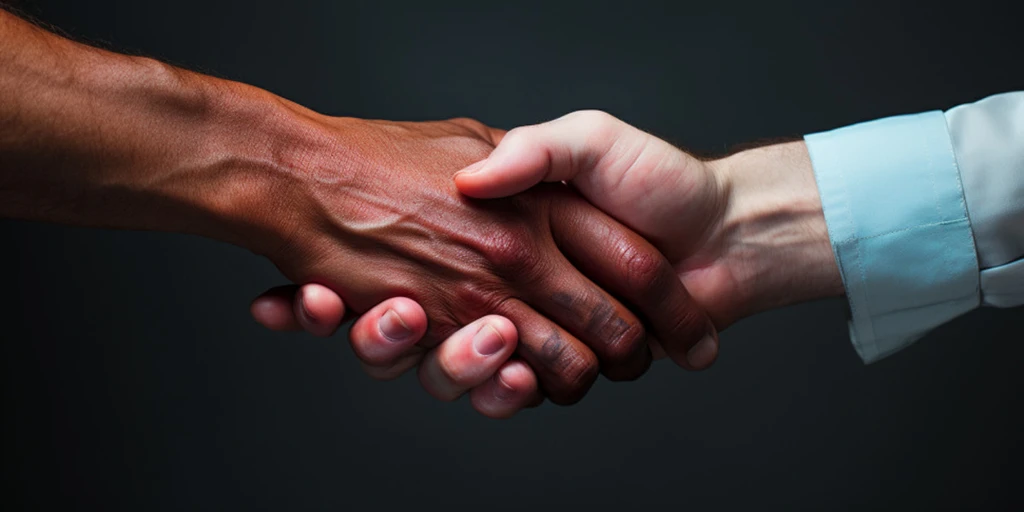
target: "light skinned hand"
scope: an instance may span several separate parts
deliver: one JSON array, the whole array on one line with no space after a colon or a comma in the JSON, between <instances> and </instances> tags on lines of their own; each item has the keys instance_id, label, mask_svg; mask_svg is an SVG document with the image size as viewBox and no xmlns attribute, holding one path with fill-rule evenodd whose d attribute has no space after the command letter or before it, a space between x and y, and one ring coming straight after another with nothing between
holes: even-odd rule
<instances>
[{"instance_id":1,"label":"light skinned hand","mask_svg":"<svg viewBox=\"0 0 1024 512\"><path fill-rule=\"evenodd\" d=\"M815 298L842 295L842 284L831 251L821 205L805 143L796 141L751 149L720 159L705 162L602 111L579 111L542 124L510 130L489 157L458 172L454 180L460 192L475 198L495 198L516 194L543 182L564 182L577 190L594 205L646 238L667 257L692 297L704 308L718 331L756 312ZM718 339L710 336L684 354L666 345L669 356L684 367L705 367L718 356ZM595 228L587 235L597 238L608 235Z\"/></svg>"}]
</instances>

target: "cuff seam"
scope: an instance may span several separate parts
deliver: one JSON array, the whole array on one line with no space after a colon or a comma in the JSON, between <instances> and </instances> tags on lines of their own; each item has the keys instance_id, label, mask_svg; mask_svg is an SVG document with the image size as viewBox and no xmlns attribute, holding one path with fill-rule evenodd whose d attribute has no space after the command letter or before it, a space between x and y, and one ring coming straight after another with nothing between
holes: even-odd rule
<instances>
[{"instance_id":1,"label":"cuff seam","mask_svg":"<svg viewBox=\"0 0 1024 512\"><path fill-rule=\"evenodd\" d=\"M881 233L860 237L851 237L841 240L841 242L853 242L874 239L924 228L934 227L961 223L967 220L969 224L969 219L962 218L948 220L928 223L918 224L902 228L892 230Z\"/></svg>"}]
</instances>

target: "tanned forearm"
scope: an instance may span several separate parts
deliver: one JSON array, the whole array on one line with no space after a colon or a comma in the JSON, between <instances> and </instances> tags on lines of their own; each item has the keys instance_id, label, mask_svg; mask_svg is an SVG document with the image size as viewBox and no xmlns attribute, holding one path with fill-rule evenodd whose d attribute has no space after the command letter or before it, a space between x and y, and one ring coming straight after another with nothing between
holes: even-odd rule
<instances>
[{"instance_id":1,"label":"tanned forearm","mask_svg":"<svg viewBox=\"0 0 1024 512\"><path fill-rule=\"evenodd\" d=\"M283 159L294 158L317 141L300 123L306 110L254 87L185 71L151 59L126 56L83 45L55 35L0 9L0 149L0 217L101 227L194 233L235 243L267 240L272 222L264 217L265 205L256 204L288 174L279 172Z\"/></svg>"}]
</instances>

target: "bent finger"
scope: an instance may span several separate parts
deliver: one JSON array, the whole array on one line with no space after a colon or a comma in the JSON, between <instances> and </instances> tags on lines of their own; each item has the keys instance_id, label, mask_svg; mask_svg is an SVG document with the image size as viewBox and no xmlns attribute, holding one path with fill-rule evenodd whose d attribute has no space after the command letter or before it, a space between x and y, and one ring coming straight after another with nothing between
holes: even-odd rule
<instances>
[{"instance_id":1,"label":"bent finger","mask_svg":"<svg viewBox=\"0 0 1024 512\"><path fill-rule=\"evenodd\" d=\"M644 239L588 204L584 199L567 195L566 200L558 203L552 215L553 234L563 252L579 269L598 284L634 307L636 312L645 318L652 334L676 363L685 368L693 370L706 368L713 363L717 354L717 331L703 310L689 294L671 265L660 252Z\"/></svg>"},{"instance_id":2,"label":"bent finger","mask_svg":"<svg viewBox=\"0 0 1024 512\"><path fill-rule=\"evenodd\" d=\"M421 340L426 332L428 320L425 312L419 304L411 299L399 297L387 300L376 306L356 320L349 333L350 342L356 355L369 366L390 367L400 358L409 353L414 352L415 344Z\"/></svg>"},{"instance_id":3,"label":"bent finger","mask_svg":"<svg viewBox=\"0 0 1024 512\"><path fill-rule=\"evenodd\" d=\"M447 401L454 400L472 388L484 382L495 374L499 368L514 352L517 342L517 332L514 325L508 319L495 315L489 315L477 320L461 329L438 346L428 352L418 370L419 379L425 390L436 398Z\"/></svg>"},{"instance_id":4,"label":"bent finger","mask_svg":"<svg viewBox=\"0 0 1024 512\"><path fill-rule=\"evenodd\" d=\"M294 331L303 329L295 315L292 302L299 287L295 285L287 285L272 288L263 293L250 303L250 313L255 320L265 327L273 331Z\"/></svg>"},{"instance_id":5,"label":"bent finger","mask_svg":"<svg viewBox=\"0 0 1024 512\"><path fill-rule=\"evenodd\" d=\"M537 377L524 361L517 359L512 359L504 363L492 377L470 391L470 397L471 403L475 410L488 417L499 419L511 417L523 408L534 406L542 401L542 396L538 387Z\"/></svg>"},{"instance_id":6,"label":"bent finger","mask_svg":"<svg viewBox=\"0 0 1024 512\"><path fill-rule=\"evenodd\" d=\"M345 311L344 303L338 294L323 285L315 284L307 284L300 287L294 296L293 306L292 310L300 326L314 336L325 337L331 336L343 322Z\"/></svg>"},{"instance_id":7,"label":"bent finger","mask_svg":"<svg viewBox=\"0 0 1024 512\"><path fill-rule=\"evenodd\" d=\"M511 320L516 327L519 337L517 352L534 371L544 393L552 402L562 405L569 405L581 400L597 379L599 372L599 363L596 355L584 344L560 326L547 318L519 299L511 298L502 303L497 309L497 313Z\"/></svg>"}]
</instances>

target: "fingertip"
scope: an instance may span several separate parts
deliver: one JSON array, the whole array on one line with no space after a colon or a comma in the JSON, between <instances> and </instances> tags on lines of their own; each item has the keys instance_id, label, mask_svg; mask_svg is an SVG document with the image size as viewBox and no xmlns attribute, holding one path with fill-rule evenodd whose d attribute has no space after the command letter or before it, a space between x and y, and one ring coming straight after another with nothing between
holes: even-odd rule
<instances>
[{"instance_id":1,"label":"fingertip","mask_svg":"<svg viewBox=\"0 0 1024 512\"><path fill-rule=\"evenodd\" d=\"M345 310L344 304L339 295L332 290L320 284L308 284L301 287L297 295L297 302L304 316L316 330L320 334L327 335L332 334L340 324L344 316Z\"/></svg>"},{"instance_id":2,"label":"fingertip","mask_svg":"<svg viewBox=\"0 0 1024 512\"><path fill-rule=\"evenodd\" d=\"M460 192L468 196L482 199L504 197L524 191L544 180L550 166L548 154L545 149L533 143L531 137L525 135L525 127L511 131L495 149L487 159L473 164L455 175L456 186Z\"/></svg>"},{"instance_id":3,"label":"fingertip","mask_svg":"<svg viewBox=\"0 0 1024 512\"><path fill-rule=\"evenodd\" d=\"M403 297L396 297L385 301L374 308L374 312L379 310L381 316L389 310L394 312L401 321L404 326L408 328L417 341L425 335L427 328L428 321L427 316L423 308L415 301L411 299Z\"/></svg>"},{"instance_id":4,"label":"fingertip","mask_svg":"<svg viewBox=\"0 0 1024 512\"><path fill-rule=\"evenodd\" d=\"M386 300L372 308L355 322L350 331L350 342L357 355L365 362L372 365L385 365L390 364L404 353L425 335L428 323L426 313L417 302L407 298L401 297Z\"/></svg>"},{"instance_id":5,"label":"fingertip","mask_svg":"<svg viewBox=\"0 0 1024 512\"><path fill-rule=\"evenodd\" d=\"M282 331L295 330L299 328L289 303L288 301L280 297L263 295L254 299L250 305L250 313L256 322L273 331Z\"/></svg>"},{"instance_id":6,"label":"fingertip","mask_svg":"<svg viewBox=\"0 0 1024 512\"><path fill-rule=\"evenodd\" d=\"M691 344L679 344L670 349L666 348L669 358L678 366L687 370L696 371L707 369L717 360L720 344L716 330L712 328L696 342Z\"/></svg>"},{"instance_id":7,"label":"fingertip","mask_svg":"<svg viewBox=\"0 0 1024 512\"><path fill-rule=\"evenodd\" d=\"M536 376L526 363L522 361L516 360L506 364L497 372L496 377L497 381L506 389L511 390L516 390L524 394L529 394L538 391L538 384Z\"/></svg>"},{"instance_id":8,"label":"fingertip","mask_svg":"<svg viewBox=\"0 0 1024 512\"><path fill-rule=\"evenodd\" d=\"M340 324L344 309L343 303L336 293L325 287L315 284L307 284L300 287L295 293L292 305L294 315L303 329L314 336L323 337L331 336Z\"/></svg>"},{"instance_id":9,"label":"fingertip","mask_svg":"<svg viewBox=\"0 0 1024 512\"><path fill-rule=\"evenodd\" d=\"M455 182L459 192L467 196L480 199L486 199L506 197L520 193L541 182L540 181L512 176L505 176L487 171L463 176L457 176Z\"/></svg>"},{"instance_id":10,"label":"fingertip","mask_svg":"<svg viewBox=\"0 0 1024 512\"><path fill-rule=\"evenodd\" d=\"M507 361L492 378L483 384L473 389L469 394L473 408L485 416L496 419L503 419L511 417L524 408L532 406L543 399L539 392L537 378L533 371L522 360Z\"/></svg>"},{"instance_id":11,"label":"fingertip","mask_svg":"<svg viewBox=\"0 0 1024 512\"><path fill-rule=\"evenodd\" d=\"M714 334L708 334L687 351L686 358L687 363L693 370L700 370L708 368L716 361L719 350L719 342L717 338Z\"/></svg>"},{"instance_id":12,"label":"fingertip","mask_svg":"<svg viewBox=\"0 0 1024 512\"><path fill-rule=\"evenodd\" d=\"M487 164L488 160L486 158L468 166L457 172L456 171L455 177L466 176L473 174L479 171Z\"/></svg>"},{"instance_id":13,"label":"fingertip","mask_svg":"<svg viewBox=\"0 0 1024 512\"><path fill-rule=\"evenodd\" d=\"M514 194L521 191L509 186L501 177L495 175L488 170L477 170L473 172L461 172L455 175L455 184L460 193L474 198L485 199L496 198Z\"/></svg>"}]
</instances>

